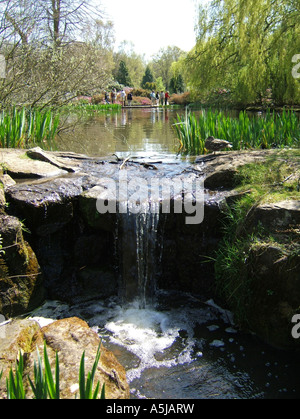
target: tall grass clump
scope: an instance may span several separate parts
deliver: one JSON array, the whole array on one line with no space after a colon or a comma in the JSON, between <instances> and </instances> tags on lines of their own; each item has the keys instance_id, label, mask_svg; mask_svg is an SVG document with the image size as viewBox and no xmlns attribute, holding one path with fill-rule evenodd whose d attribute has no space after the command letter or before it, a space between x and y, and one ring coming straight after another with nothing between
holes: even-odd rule
<instances>
[{"instance_id":1,"label":"tall grass clump","mask_svg":"<svg viewBox=\"0 0 300 419\"><path fill-rule=\"evenodd\" d=\"M194 154L205 154L206 152L204 144L207 137L212 136L226 140L232 143L234 150L257 148L268 149L272 148L295 147L299 147L300 143L300 120L296 113L290 110L285 110L281 113L273 112L269 110L263 115L254 115L250 116L246 111L241 111L238 117L232 117L220 111L203 110L198 117L193 113L187 114L183 117L177 116L174 125L180 144L180 151L185 153Z\"/></svg>"},{"instance_id":2,"label":"tall grass clump","mask_svg":"<svg viewBox=\"0 0 300 419\"><path fill-rule=\"evenodd\" d=\"M24 106L21 110L15 107L11 110L3 110L0 114L0 148L26 148L33 145L38 145L45 148L52 148L59 124L59 115L50 110L43 111L36 109L26 109Z\"/></svg>"}]
</instances>

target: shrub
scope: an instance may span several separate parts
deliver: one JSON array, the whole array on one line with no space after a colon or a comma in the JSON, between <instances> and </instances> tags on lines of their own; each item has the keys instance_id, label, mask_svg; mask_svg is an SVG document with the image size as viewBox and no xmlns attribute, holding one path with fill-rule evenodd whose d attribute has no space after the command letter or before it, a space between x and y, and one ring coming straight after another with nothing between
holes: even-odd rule
<instances>
[{"instance_id":1,"label":"shrub","mask_svg":"<svg viewBox=\"0 0 300 419\"><path fill-rule=\"evenodd\" d=\"M96 94L92 96L91 103L94 104L100 104L104 103L104 95L102 94Z\"/></svg>"},{"instance_id":2,"label":"shrub","mask_svg":"<svg viewBox=\"0 0 300 419\"><path fill-rule=\"evenodd\" d=\"M178 94L172 94L170 98L170 102L175 104L185 106L191 103L192 102L190 94L190 92L184 92L186 93Z\"/></svg>"},{"instance_id":3,"label":"shrub","mask_svg":"<svg viewBox=\"0 0 300 419\"><path fill-rule=\"evenodd\" d=\"M132 95L134 96L141 97L145 97L150 99L150 90L140 88L136 88L132 90Z\"/></svg>"},{"instance_id":4,"label":"shrub","mask_svg":"<svg viewBox=\"0 0 300 419\"><path fill-rule=\"evenodd\" d=\"M151 100L148 98L147 97L133 96L133 99L132 104L135 105L141 105L145 106L147 105L151 105Z\"/></svg>"}]
</instances>

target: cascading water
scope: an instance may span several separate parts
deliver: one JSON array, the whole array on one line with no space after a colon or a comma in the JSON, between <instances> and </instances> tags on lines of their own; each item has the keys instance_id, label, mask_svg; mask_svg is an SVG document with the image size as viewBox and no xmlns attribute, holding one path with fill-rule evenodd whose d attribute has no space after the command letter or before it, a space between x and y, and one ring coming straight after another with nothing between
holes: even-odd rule
<instances>
[{"instance_id":1,"label":"cascading water","mask_svg":"<svg viewBox=\"0 0 300 419\"><path fill-rule=\"evenodd\" d=\"M155 211L151 211L150 204L147 202L142 205L138 213L131 212L130 205L126 214L118 214L117 224L115 238L115 244L119 276L119 295L123 304L129 303L136 300L140 308L144 309L147 304L153 304L155 294L157 269L158 263L157 258L159 245L158 240L159 204L155 204Z\"/></svg>"}]
</instances>

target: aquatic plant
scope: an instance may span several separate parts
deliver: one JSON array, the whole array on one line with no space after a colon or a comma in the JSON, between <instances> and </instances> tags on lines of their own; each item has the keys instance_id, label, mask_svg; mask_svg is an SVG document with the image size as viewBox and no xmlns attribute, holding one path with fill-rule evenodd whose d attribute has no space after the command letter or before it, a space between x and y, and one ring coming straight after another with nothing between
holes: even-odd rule
<instances>
[{"instance_id":1,"label":"aquatic plant","mask_svg":"<svg viewBox=\"0 0 300 419\"><path fill-rule=\"evenodd\" d=\"M15 107L11 110L3 110L0 114L0 146L3 148L25 148L29 146L37 144L48 148L52 148L52 144L58 129L59 121L59 115L50 110L43 111L36 109L27 109L24 107L20 109Z\"/></svg>"},{"instance_id":2,"label":"aquatic plant","mask_svg":"<svg viewBox=\"0 0 300 419\"><path fill-rule=\"evenodd\" d=\"M46 345L44 342L44 368L38 349L37 352L37 361L34 362L34 373L33 382L28 375L29 383L34 395L34 399L38 400L53 399L60 399L59 358L56 352L55 365L55 374L53 375L51 368L47 351ZM97 352L91 371L87 373L87 378L85 378L85 352L82 354L79 371L79 381L80 399L97 399L100 392L100 382L97 383L95 388L93 391L95 375L101 354L101 344L100 342ZM23 378L24 378L24 356L20 350L18 361L16 361L15 370L14 373L12 367L6 380L7 398L11 400L22 399L26 399L26 395ZM105 383L101 390L100 398L105 400ZM0 371L0 381L4 372Z\"/></svg>"},{"instance_id":3,"label":"aquatic plant","mask_svg":"<svg viewBox=\"0 0 300 419\"><path fill-rule=\"evenodd\" d=\"M299 147L300 143L300 127L299 118L295 112L284 109L282 113L269 110L264 114L251 116L245 111L240 112L238 118L232 117L220 111L203 110L198 117L193 113L188 113L183 117L177 116L174 125L180 144L180 152L192 154L205 154L204 140L209 136L212 136L226 140L232 143L234 150L257 148L270 149L268 148Z\"/></svg>"},{"instance_id":4,"label":"aquatic plant","mask_svg":"<svg viewBox=\"0 0 300 419\"><path fill-rule=\"evenodd\" d=\"M98 112L118 112L122 109L120 104L91 104L77 103L73 103L63 107L61 110L62 113L67 112L79 112L84 115L84 114L91 115L89 114L94 114Z\"/></svg>"}]
</instances>

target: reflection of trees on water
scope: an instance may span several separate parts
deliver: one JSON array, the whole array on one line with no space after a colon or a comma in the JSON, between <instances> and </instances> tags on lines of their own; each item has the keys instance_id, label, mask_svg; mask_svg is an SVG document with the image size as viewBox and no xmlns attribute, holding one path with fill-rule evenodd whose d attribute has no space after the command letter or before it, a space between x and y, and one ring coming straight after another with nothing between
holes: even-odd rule
<instances>
[{"instance_id":1,"label":"reflection of trees on water","mask_svg":"<svg viewBox=\"0 0 300 419\"><path fill-rule=\"evenodd\" d=\"M58 145L58 149L72 151L93 156L104 156L119 152L145 152L149 151L155 153L176 153L178 148L178 143L172 125L173 122L179 112L168 109L160 109L127 109L117 113L108 113L96 116L75 127L73 131L62 135Z\"/></svg>"}]
</instances>

